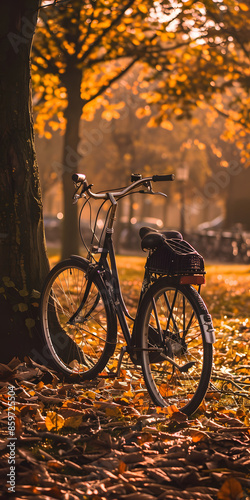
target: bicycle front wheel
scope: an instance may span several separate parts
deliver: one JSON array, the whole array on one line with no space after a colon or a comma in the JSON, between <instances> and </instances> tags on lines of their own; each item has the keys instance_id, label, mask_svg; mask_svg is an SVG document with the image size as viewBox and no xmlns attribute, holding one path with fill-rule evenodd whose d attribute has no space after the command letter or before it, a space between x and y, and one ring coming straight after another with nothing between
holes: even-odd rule
<instances>
[{"instance_id":1,"label":"bicycle front wheel","mask_svg":"<svg viewBox=\"0 0 250 500\"><path fill-rule=\"evenodd\" d=\"M116 345L117 323L115 315L107 295L107 291L98 273L88 273L89 269L88 261L72 257L56 265L48 275L41 296L41 321L43 334L48 351L50 365L66 375L78 375L83 379L91 379L95 377L103 370L114 351Z\"/></svg>"},{"instance_id":2,"label":"bicycle front wheel","mask_svg":"<svg viewBox=\"0 0 250 500\"><path fill-rule=\"evenodd\" d=\"M155 404L159 406L173 406L188 415L194 413L201 403L206 393L210 379L212 367L212 354L213 328L211 318L203 301L196 289L188 285L183 285L178 287L170 286L168 278L162 278L156 281L146 294L141 305L138 320L138 327L142 334L141 342L142 352L142 368L146 386L151 397Z\"/></svg>"}]
</instances>

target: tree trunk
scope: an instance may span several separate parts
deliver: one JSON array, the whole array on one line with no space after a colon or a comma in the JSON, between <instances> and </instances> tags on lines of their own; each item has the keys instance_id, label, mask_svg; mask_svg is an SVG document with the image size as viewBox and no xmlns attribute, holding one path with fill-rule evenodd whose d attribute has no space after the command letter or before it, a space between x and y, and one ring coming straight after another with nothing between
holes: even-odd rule
<instances>
[{"instance_id":1,"label":"tree trunk","mask_svg":"<svg viewBox=\"0 0 250 500\"><path fill-rule=\"evenodd\" d=\"M230 182L227 189L226 210L226 214L225 227L229 228L236 224L241 224L246 230L250 231L250 219L249 215L250 211L250 198L249 193L250 173L250 169L242 167L239 162L233 161L231 163L230 172L232 176L230 179Z\"/></svg>"},{"instance_id":2,"label":"tree trunk","mask_svg":"<svg viewBox=\"0 0 250 500\"><path fill-rule=\"evenodd\" d=\"M79 143L79 129L83 103L80 95L80 91L82 78L82 71L70 64L64 78L64 82L67 89L68 99L68 104L65 115L67 121L66 130L64 138L63 161L63 172L62 176L63 186L64 210L62 248L62 258L66 258L73 254L79 254L79 249L78 213L77 205L72 203L72 197L74 190L72 180L72 174L76 173L78 169L78 164L81 157L77 152L77 148Z\"/></svg>"},{"instance_id":3,"label":"tree trunk","mask_svg":"<svg viewBox=\"0 0 250 500\"><path fill-rule=\"evenodd\" d=\"M123 127L125 125L125 129L119 131L114 127L112 137L113 135L113 140L117 147L119 153L120 159L120 165L123 165L123 170L120 176L121 185L127 185L130 181L131 176L132 172L135 167L136 163L136 157L134 141L134 137L129 128L129 123L127 126L123 122ZM117 216L116 214L117 219L115 229L115 236L114 240L116 251L117 253L121 251L120 240L121 232L123 227L121 219L122 213L122 199L118 206ZM127 244L125 244L125 249L131 248L131 242L133 238L131 222L130 222L133 216L133 197L132 195L128 197L129 201L129 218L127 222ZM126 160L126 155L129 157Z\"/></svg>"},{"instance_id":4,"label":"tree trunk","mask_svg":"<svg viewBox=\"0 0 250 500\"><path fill-rule=\"evenodd\" d=\"M31 344L30 336L36 332L38 304L37 299L43 280L49 269L49 265L46 252L43 225L41 196L37 163L34 147L34 139L32 119L30 79L30 52L40 0L9 0L0 4L0 117L0 224L0 302L1 332L4 339L1 350L1 360L11 359L15 355L27 354Z\"/></svg>"}]
</instances>

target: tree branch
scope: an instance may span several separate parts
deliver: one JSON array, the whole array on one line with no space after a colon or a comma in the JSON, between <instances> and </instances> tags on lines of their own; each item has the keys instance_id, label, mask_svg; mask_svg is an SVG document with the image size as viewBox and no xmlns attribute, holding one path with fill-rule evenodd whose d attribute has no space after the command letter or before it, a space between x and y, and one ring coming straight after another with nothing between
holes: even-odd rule
<instances>
[{"instance_id":1,"label":"tree branch","mask_svg":"<svg viewBox=\"0 0 250 500\"><path fill-rule=\"evenodd\" d=\"M237 120L233 118L227 113L226 112L219 109L214 105L214 106L210 104L217 113L227 119L228 119L233 122L237 124L239 124L248 130L249 130L249 125L241 120Z\"/></svg>"},{"instance_id":2,"label":"tree branch","mask_svg":"<svg viewBox=\"0 0 250 500\"><path fill-rule=\"evenodd\" d=\"M42 73L46 72L46 69L48 69L44 67L36 61L33 61L33 63L40 71Z\"/></svg>"},{"instance_id":3,"label":"tree branch","mask_svg":"<svg viewBox=\"0 0 250 500\"><path fill-rule=\"evenodd\" d=\"M43 21L48 32L52 40L55 44L58 50L62 52L66 58L67 56L68 58L68 53L62 46L55 33L53 33L48 23L48 20L46 12L42 12L42 13L40 16Z\"/></svg>"},{"instance_id":4,"label":"tree branch","mask_svg":"<svg viewBox=\"0 0 250 500\"><path fill-rule=\"evenodd\" d=\"M130 45L132 45L132 48L124 54L116 55L115 56L115 60L122 59L134 56L136 51L138 57L142 55L140 54L145 54L146 48L144 45L139 46L135 46L131 41ZM111 48L102 56L98 58L93 59L89 59L89 61L86 65L87 67L91 67L98 63L110 61L114 59L114 55L113 57L112 54L113 47L109 47ZM155 33L148 41L151 43L153 39L154 39L158 36ZM110 58L108 56L111 54Z\"/></svg>"},{"instance_id":5,"label":"tree branch","mask_svg":"<svg viewBox=\"0 0 250 500\"><path fill-rule=\"evenodd\" d=\"M84 45L90 33L93 20L94 20L94 16L96 5L94 2L90 2L92 3L92 12L90 18L90 22L89 22L87 30L82 42L82 46Z\"/></svg>"},{"instance_id":6,"label":"tree branch","mask_svg":"<svg viewBox=\"0 0 250 500\"><path fill-rule=\"evenodd\" d=\"M70 0L55 0L49 4L42 5L41 4L39 8L33 11L33 12L37 12L39 10L53 6L55 7L60 4L66 3L70 3L72 1ZM40 0L40 3L42 3L42 0Z\"/></svg>"},{"instance_id":7,"label":"tree branch","mask_svg":"<svg viewBox=\"0 0 250 500\"><path fill-rule=\"evenodd\" d=\"M109 81L108 83L103 85L96 93L96 94L92 96L87 100L85 101L84 105L92 101L100 95L104 93L111 85L125 74L126 74L129 69L141 58L137 57L136 58L132 60L124 70L123 70L117 75L110 80Z\"/></svg>"},{"instance_id":8,"label":"tree branch","mask_svg":"<svg viewBox=\"0 0 250 500\"><path fill-rule=\"evenodd\" d=\"M221 22L213 12L208 9L207 8L207 12L214 21L219 25L221 30L234 38L239 45L242 49L247 58L249 58L249 53L244 44L240 39L237 33L237 32L233 26L229 25L229 27L223 26Z\"/></svg>"},{"instance_id":9,"label":"tree branch","mask_svg":"<svg viewBox=\"0 0 250 500\"><path fill-rule=\"evenodd\" d=\"M52 74L58 74L58 69L56 65L51 63L51 61L44 58L44 57L34 45L32 47L33 55L34 53L36 57L39 57L43 59L47 66L48 67L42 67L42 65L41 65L34 60L33 63L37 65L43 72L47 72L47 69L48 68Z\"/></svg>"},{"instance_id":10,"label":"tree branch","mask_svg":"<svg viewBox=\"0 0 250 500\"><path fill-rule=\"evenodd\" d=\"M84 54L79 60L79 63L82 63L89 55L92 51L94 49L98 46L103 38L120 20L123 16L126 10L130 7L135 3L135 0L129 0L127 4L123 8L120 12L118 16L111 22L110 26L109 26L103 30L101 34L97 37L95 41L91 44L90 45L88 49Z\"/></svg>"}]
</instances>

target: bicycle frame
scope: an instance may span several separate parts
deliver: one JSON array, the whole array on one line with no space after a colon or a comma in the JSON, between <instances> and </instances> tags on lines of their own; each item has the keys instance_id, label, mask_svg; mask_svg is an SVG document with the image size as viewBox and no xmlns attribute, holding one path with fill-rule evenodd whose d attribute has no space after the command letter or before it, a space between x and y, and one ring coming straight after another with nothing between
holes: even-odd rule
<instances>
[{"instance_id":1,"label":"bicycle frame","mask_svg":"<svg viewBox=\"0 0 250 500\"><path fill-rule=\"evenodd\" d=\"M117 202L116 198L121 198L133 193L134 189L143 184L147 189L138 192L146 194L158 194L167 197L164 193L152 191L151 181L166 180L174 180L174 176L171 175L167 176L155 176L138 180L128 187L113 193L109 192L96 194L91 192L91 186L85 186L78 198L82 197L83 194L86 190L90 197L101 200L109 200L111 204L110 213L106 216L108 217L104 240L102 247L89 252L88 257L91 267L91 253L101 253L99 261L94 265L90 271L90 276L92 272L98 272L102 278L103 284L111 301L120 324L121 328L126 344L122 349L118 363L118 368L116 374L109 374L112 376L118 376L120 369L123 356L126 351L129 354L133 362L137 365L136 351L141 351L140 340L135 327L136 323L136 319L131 316L128 311L122 295L116 262L114 247L112 238L114 221L117 208ZM152 278L146 266L139 298L137 313L138 314L141 301L144 295L152 281ZM134 322L132 333L130 331L126 317ZM170 282L176 286L181 282L178 279L170 278ZM80 305L74 316L77 315L82 305ZM108 260L108 255L110 259L110 266ZM91 277L90 279L90 287L91 285Z\"/></svg>"},{"instance_id":2,"label":"bicycle frame","mask_svg":"<svg viewBox=\"0 0 250 500\"><path fill-rule=\"evenodd\" d=\"M117 200L134 192L139 186L143 186L144 190L136 191L142 194L147 194L160 195L166 197L168 196L161 192L154 192L152 189L151 181L174 181L174 175L156 175L142 179L138 174L132 174L133 179L133 183L125 188L122 188L112 192L93 193L91 190L92 185L87 185L86 176L79 174L74 174L72 178L77 187L74 197L75 203L79 199L85 196L85 192L92 198L98 200L109 200L111 204L111 210L108 216L107 224L103 246L102 248L98 248L96 253L101 253L101 257L97 266L100 273L105 270L107 277L105 285L109 292L110 283L113 289L113 293L109 294L114 304L127 344L131 346L131 337L125 317L135 320L129 314L123 298L120 286L112 238L114 221L117 208ZM87 260L91 261L91 252L89 251ZM108 265L107 255L109 255L111 266ZM81 187L81 194L77 193ZM146 272L143 282L145 283ZM141 292L140 300L143 294ZM111 284L113 280L114 285ZM143 293L143 284L142 291Z\"/></svg>"}]
</instances>

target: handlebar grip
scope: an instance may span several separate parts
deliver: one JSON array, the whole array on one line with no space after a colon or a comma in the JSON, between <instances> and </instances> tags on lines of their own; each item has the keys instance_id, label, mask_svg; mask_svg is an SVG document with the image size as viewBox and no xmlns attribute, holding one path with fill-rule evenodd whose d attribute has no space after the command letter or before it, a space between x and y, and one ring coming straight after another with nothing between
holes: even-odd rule
<instances>
[{"instance_id":1,"label":"handlebar grip","mask_svg":"<svg viewBox=\"0 0 250 500\"><path fill-rule=\"evenodd\" d=\"M154 175L152 176L152 180L153 182L162 181L174 181L175 177L175 175L174 174L171 174L167 175Z\"/></svg>"},{"instance_id":2,"label":"handlebar grip","mask_svg":"<svg viewBox=\"0 0 250 500\"><path fill-rule=\"evenodd\" d=\"M83 174L78 174L76 173L72 175L72 178L73 182L78 183L84 183L85 180L86 182L86 176Z\"/></svg>"}]
</instances>

